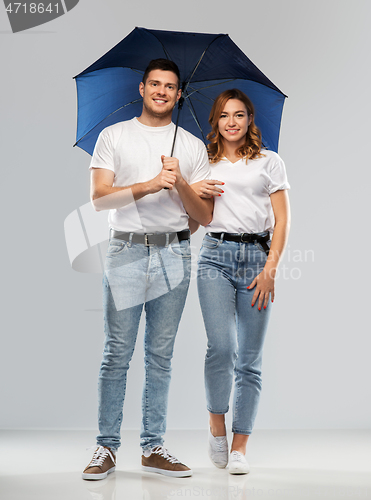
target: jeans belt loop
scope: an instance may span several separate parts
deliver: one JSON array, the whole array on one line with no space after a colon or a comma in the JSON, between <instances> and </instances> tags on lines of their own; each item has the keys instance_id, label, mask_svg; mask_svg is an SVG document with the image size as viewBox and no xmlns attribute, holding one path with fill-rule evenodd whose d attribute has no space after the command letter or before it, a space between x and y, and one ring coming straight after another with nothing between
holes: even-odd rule
<instances>
[{"instance_id":1,"label":"jeans belt loop","mask_svg":"<svg viewBox=\"0 0 371 500\"><path fill-rule=\"evenodd\" d=\"M165 246L167 247L169 246L169 242L170 234L168 233L166 233L166 239Z\"/></svg>"},{"instance_id":2,"label":"jeans belt loop","mask_svg":"<svg viewBox=\"0 0 371 500\"><path fill-rule=\"evenodd\" d=\"M220 238L221 243L222 243L224 239L224 234L226 233L222 232Z\"/></svg>"}]
</instances>

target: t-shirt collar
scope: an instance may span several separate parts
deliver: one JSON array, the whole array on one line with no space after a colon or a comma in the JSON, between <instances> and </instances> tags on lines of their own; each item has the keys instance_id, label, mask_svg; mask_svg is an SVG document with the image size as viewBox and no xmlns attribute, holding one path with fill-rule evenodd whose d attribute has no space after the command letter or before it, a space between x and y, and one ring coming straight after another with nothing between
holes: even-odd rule
<instances>
[{"instance_id":1,"label":"t-shirt collar","mask_svg":"<svg viewBox=\"0 0 371 500\"><path fill-rule=\"evenodd\" d=\"M157 133L166 132L173 129L175 126L173 122L171 122L167 125L159 127L154 127L142 124L138 119L139 118L135 117L132 120L134 124L143 130L149 131L149 130L154 133Z\"/></svg>"}]
</instances>

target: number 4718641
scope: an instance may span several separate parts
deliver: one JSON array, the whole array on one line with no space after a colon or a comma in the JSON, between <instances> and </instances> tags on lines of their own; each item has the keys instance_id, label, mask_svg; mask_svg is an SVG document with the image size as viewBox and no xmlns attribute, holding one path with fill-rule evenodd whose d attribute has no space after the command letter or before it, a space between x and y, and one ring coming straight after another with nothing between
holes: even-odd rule
<instances>
[{"instance_id":1,"label":"number 4718641","mask_svg":"<svg viewBox=\"0 0 371 500\"><path fill-rule=\"evenodd\" d=\"M39 14L46 12L53 13L55 7L55 12L58 13L58 9L59 7L58 3L54 5L50 3L47 5L43 3L29 3L31 4L24 3L20 3L12 2L14 3L9 3L6 9L7 12L16 14L19 13L41 13Z\"/></svg>"}]
</instances>

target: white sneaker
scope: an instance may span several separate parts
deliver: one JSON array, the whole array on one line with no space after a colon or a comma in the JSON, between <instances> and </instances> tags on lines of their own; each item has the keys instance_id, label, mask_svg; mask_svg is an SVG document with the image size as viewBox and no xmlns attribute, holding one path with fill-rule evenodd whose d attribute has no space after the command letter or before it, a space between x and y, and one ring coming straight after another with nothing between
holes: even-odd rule
<instances>
[{"instance_id":1,"label":"white sneaker","mask_svg":"<svg viewBox=\"0 0 371 500\"><path fill-rule=\"evenodd\" d=\"M232 474L245 474L249 473L250 469L248 462L246 460L245 456L241 453L237 451L233 451L230 453L229 464L229 473Z\"/></svg>"},{"instance_id":2,"label":"white sneaker","mask_svg":"<svg viewBox=\"0 0 371 500\"><path fill-rule=\"evenodd\" d=\"M228 444L226 436L222 436L214 437L209 429L208 442L208 453L211 460L214 465L219 468L225 468L228 463Z\"/></svg>"}]
</instances>

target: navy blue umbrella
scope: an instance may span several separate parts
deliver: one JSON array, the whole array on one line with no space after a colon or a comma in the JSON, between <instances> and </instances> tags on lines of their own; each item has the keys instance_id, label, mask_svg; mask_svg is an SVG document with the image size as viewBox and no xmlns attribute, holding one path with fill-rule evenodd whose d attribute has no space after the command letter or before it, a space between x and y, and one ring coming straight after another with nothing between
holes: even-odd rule
<instances>
[{"instance_id":1,"label":"navy blue umbrella","mask_svg":"<svg viewBox=\"0 0 371 500\"><path fill-rule=\"evenodd\" d=\"M91 155L99 134L106 126L141 115L142 99L139 93L139 84L150 60L160 58L170 59L178 65L180 72L183 102L182 109L174 108L173 121L180 120L178 124L206 142L206 136L210 129L208 122L209 113L215 97L225 90L233 88L238 88L247 94L254 104L256 115L256 123L262 132L262 141L267 148L277 152L281 118L285 96L250 60L226 34L211 34L150 30L137 27L119 43L76 77L78 100L78 117L76 145Z\"/></svg>"}]
</instances>

